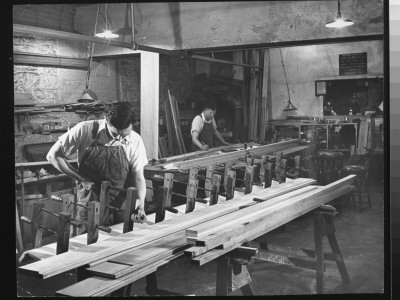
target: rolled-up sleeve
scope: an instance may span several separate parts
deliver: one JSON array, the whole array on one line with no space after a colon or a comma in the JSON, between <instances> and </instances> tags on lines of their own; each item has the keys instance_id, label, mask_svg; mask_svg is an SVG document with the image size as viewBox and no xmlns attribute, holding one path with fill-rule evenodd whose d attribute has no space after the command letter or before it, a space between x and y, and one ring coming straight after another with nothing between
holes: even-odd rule
<instances>
[{"instance_id":1,"label":"rolled-up sleeve","mask_svg":"<svg viewBox=\"0 0 400 300\"><path fill-rule=\"evenodd\" d=\"M191 129L191 133L192 135L194 131L197 131L199 134L202 130L203 126L203 122L201 117L199 116L197 116L193 119Z\"/></svg>"},{"instance_id":2,"label":"rolled-up sleeve","mask_svg":"<svg viewBox=\"0 0 400 300\"><path fill-rule=\"evenodd\" d=\"M141 138L139 138L138 145L135 152L134 151L133 156L131 162L131 168L132 172L135 172L140 170L144 168L144 167L148 162L146 151L144 144Z\"/></svg>"},{"instance_id":3,"label":"rolled-up sleeve","mask_svg":"<svg viewBox=\"0 0 400 300\"><path fill-rule=\"evenodd\" d=\"M59 137L58 141L61 145L61 150L62 148L63 153L67 158L71 156L72 154L76 153L83 141L85 137L84 127L82 122L76 125L68 131Z\"/></svg>"}]
</instances>

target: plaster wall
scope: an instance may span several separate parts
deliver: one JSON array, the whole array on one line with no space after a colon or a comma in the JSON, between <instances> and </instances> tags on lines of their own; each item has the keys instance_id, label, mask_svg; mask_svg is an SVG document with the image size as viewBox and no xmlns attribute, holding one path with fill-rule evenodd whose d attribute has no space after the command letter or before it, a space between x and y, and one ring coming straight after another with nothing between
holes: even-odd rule
<instances>
[{"instance_id":1,"label":"plaster wall","mask_svg":"<svg viewBox=\"0 0 400 300\"><path fill-rule=\"evenodd\" d=\"M272 114L272 120L285 119L287 115L323 116L323 98L315 96L315 80L319 80L323 77L338 76L339 80L339 54L367 52L367 70L369 74L383 74L383 67L384 63L383 56L383 41L369 41L367 42L359 42L303 46L282 48L282 54L288 82L291 100L298 109L297 111L283 112L288 100L288 94L279 52L279 48L270 49L271 73L271 84Z\"/></svg>"}]
</instances>

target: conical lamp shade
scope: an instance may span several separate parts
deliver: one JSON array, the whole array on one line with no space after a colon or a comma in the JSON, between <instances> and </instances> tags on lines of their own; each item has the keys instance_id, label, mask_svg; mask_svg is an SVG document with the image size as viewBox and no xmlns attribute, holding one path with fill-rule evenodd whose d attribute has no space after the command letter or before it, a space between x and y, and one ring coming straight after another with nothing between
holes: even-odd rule
<instances>
[{"instance_id":1,"label":"conical lamp shade","mask_svg":"<svg viewBox=\"0 0 400 300\"><path fill-rule=\"evenodd\" d=\"M297 110L297 108L292 104L290 100L289 101L286 107L283 111L290 111Z\"/></svg>"},{"instance_id":2,"label":"conical lamp shade","mask_svg":"<svg viewBox=\"0 0 400 300\"><path fill-rule=\"evenodd\" d=\"M76 101L79 102L84 102L82 103L94 102L93 98L90 96L87 90L85 90L81 97L79 97L81 98Z\"/></svg>"}]
</instances>

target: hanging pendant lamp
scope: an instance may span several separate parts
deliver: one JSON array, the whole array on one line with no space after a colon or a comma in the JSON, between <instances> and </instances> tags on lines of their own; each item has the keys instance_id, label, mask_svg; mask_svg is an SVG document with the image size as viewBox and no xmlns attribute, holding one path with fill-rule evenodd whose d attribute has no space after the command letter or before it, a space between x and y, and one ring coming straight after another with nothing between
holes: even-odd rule
<instances>
[{"instance_id":1,"label":"hanging pendant lamp","mask_svg":"<svg viewBox=\"0 0 400 300\"><path fill-rule=\"evenodd\" d=\"M77 100L77 102L85 103L94 102L94 99L90 96L89 91L90 74L91 70L92 61L94 49L94 43L92 43L90 59L89 60L89 65L86 77L85 89L82 94L80 98L80 99ZM96 16L95 24L94 29L94 35L96 35L97 24L98 22L98 17L100 9L100 5L102 4L98 4L98 8Z\"/></svg>"},{"instance_id":2,"label":"hanging pendant lamp","mask_svg":"<svg viewBox=\"0 0 400 300\"><path fill-rule=\"evenodd\" d=\"M354 24L354 21L348 19L344 20L341 15L340 6L340 0L338 0L338 10L336 20L328 23L324 26L330 28L340 28L350 26Z\"/></svg>"},{"instance_id":3,"label":"hanging pendant lamp","mask_svg":"<svg viewBox=\"0 0 400 300\"><path fill-rule=\"evenodd\" d=\"M288 99L289 97L288 103L284 110L282 111L290 111L297 110L297 109L292 103L290 97L290 93L289 89L286 75L285 68L283 61L283 58L281 48L279 48L281 57L281 61L284 73L285 79L286 84L288 93Z\"/></svg>"},{"instance_id":4,"label":"hanging pendant lamp","mask_svg":"<svg viewBox=\"0 0 400 300\"><path fill-rule=\"evenodd\" d=\"M95 33L95 36L98 37L107 39L116 38L120 36L112 31L114 30L111 29L112 25L111 18L109 17L108 10L108 4L105 4L105 11L104 15L101 11L100 13L103 17L105 22L105 28L103 32L99 33Z\"/></svg>"}]
</instances>

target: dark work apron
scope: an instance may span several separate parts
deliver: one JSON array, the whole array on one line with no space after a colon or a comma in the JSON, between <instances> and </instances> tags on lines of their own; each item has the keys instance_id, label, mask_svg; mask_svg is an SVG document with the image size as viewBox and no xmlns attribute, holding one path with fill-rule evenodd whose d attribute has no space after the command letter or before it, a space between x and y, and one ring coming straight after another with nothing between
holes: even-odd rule
<instances>
[{"instance_id":1,"label":"dark work apron","mask_svg":"<svg viewBox=\"0 0 400 300\"><path fill-rule=\"evenodd\" d=\"M80 204L87 205L87 201L99 201L98 195L100 194L101 181L110 181L112 186L123 188L125 180L127 177L129 170L129 162L126 156L126 153L121 145L115 146L107 146L99 144L97 138L99 124L96 120L93 124L92 135L93 142L83 157L78 169L78 173L86 179L95 183L90 191L88 191L83 188L78 188L78 200ZM125 197L123 194L113 190L109 190L110 205L116 207L121 207ZM123 220L121 214L113 214L106 209L105 212L105 216L109 216L111 217L104 220L106 226ZM87 210L78 206L77 209L78 212L77 219L87 220ZM83 232L85 228L80 230Z\"/></svg>"},{"instance_id":2,"label":"dark work apron","mask_svg":"<svg viewBox=\"0 0 400 300\"><path fill-rule=\"evenodd\" d=\"M199 141L204 143L204 144L209 146L209 148L215 147L214 146L214 132L213 123L207 123L203 121L204 122L202 130L199 134L198 137ZM199 147L192 142L191 144L191 148L192 152L201 150Z\"/></svg>"}]
</instances>

